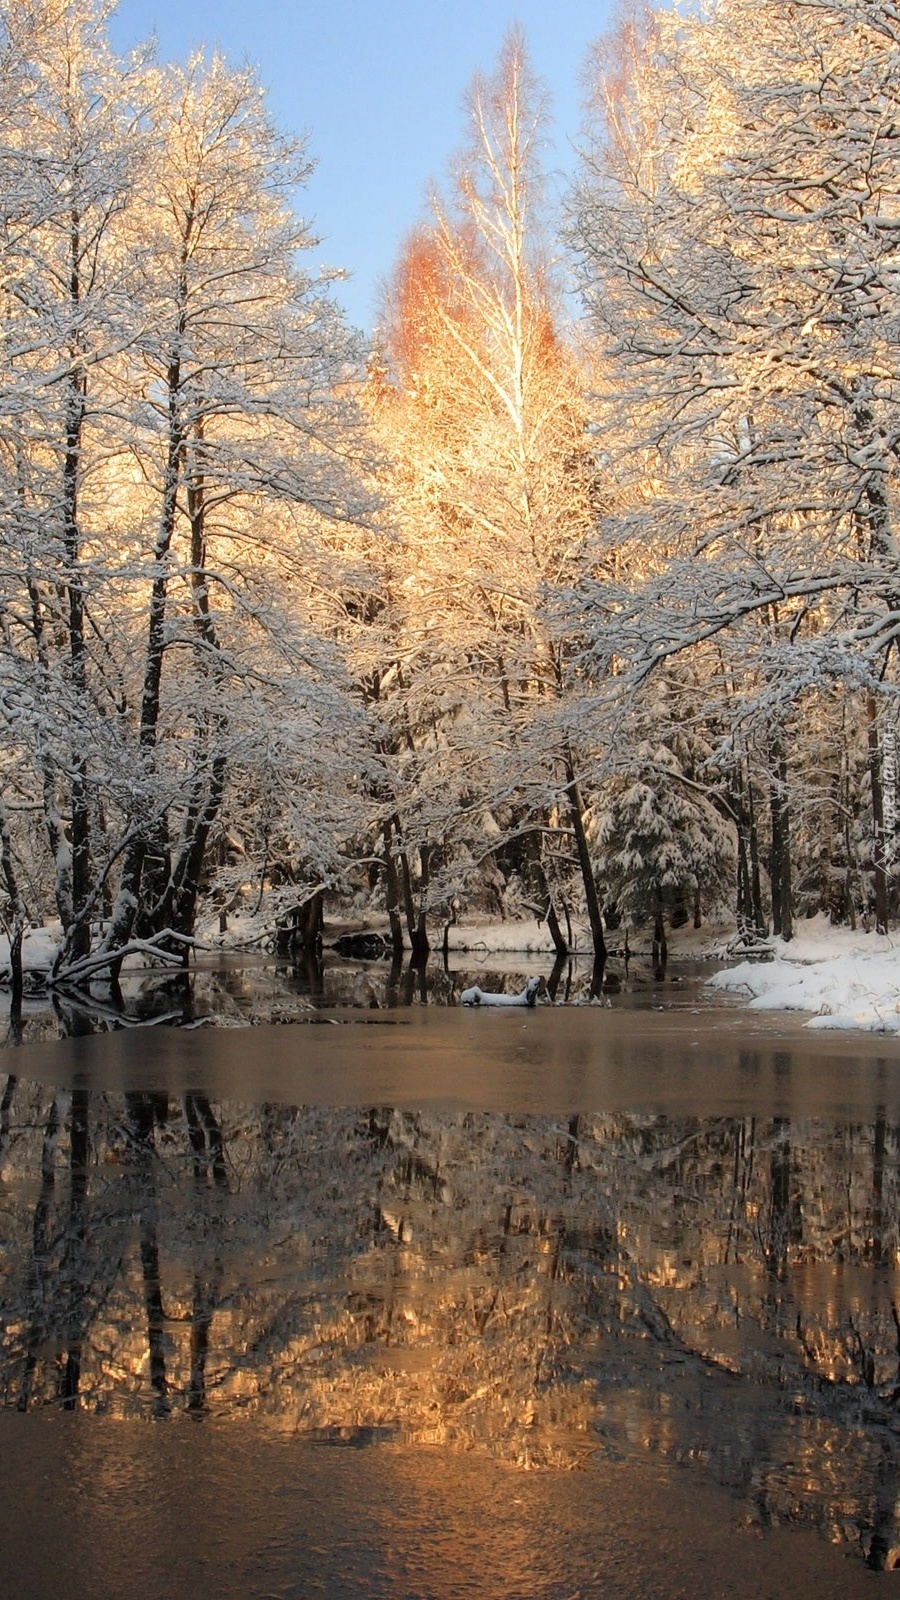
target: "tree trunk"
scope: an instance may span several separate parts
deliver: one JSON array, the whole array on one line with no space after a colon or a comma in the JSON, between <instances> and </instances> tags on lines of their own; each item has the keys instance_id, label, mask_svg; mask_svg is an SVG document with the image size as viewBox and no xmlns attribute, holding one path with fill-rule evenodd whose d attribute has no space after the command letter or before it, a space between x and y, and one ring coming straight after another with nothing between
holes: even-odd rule
<instances>
[{"instance_id":1,"label":"tree trunk","mask_svg":"<svg viewBox=\"0 0 900 1600\"><path fill-rule=\"evenodd\" d=\"M301 920L297 938L297 943L301 949L313 951L320 948L324 929L324 891L320 889L301 907Z\"/></svg>"},{"instance_id":2,"label":"tree trunk","mask_svg":"<svg viewBox=\"0 0 900 1600\"><path fill-rule=\"evenodd\" d=\"M539 832L533 831L527 835L525 840L527 857L538 893L545 907L544 918L553 942L557 960L564 960L569 953L569 946L561 927L554 903L541 853L541 837Z\"/></svg>"},{"instance_id":3,"label":"tree trunk","mask_svg":"<svg viewBox=\"0 0 900 1600\"><path fill-rule=\"evenodd\" d=\"M296 906L290 911L289 918L279 923L276 935L276 947L279 954L286 955L302 952L314 956L320 950L324 924L323 908L324 892L320 889L301 905Z\"/></svg>"},{"instance_id":4,"label":"tree trunk","mask_svg":"<svg viewBox=\"0 0 900 1600\"><path fill-rule=\"evenodd\" d=\"M27 918L25 903L19 888L14 863L8 814L4 803L0 798L0 863L10 908L8 927L10 951L11 1027L20 1025L24 986L23 963L23 941Z\"/></svg>"},{"instance_id":5,"label":"tree trunk","mask_svg":"<svg viewBox=\"0 0 900 1600\"><path fill-rule=\"evenodd\" d=\"M71 848L59 810L55 775L45 749L41 744L38 757L41 772L44 818L49 847L54 866L54 888L57 911L64 930L72 923L73 907L71 872ZM42 680L49 694L52 677L48 652L43 602L37 582L30 575L27 580L30 629Z\"/></svg>"},{"instance_id":6,"label":"tree trunk","mask_svg":"<svg viewBox=\"0 0 900 1600\"><path fill-rule=\"evenodd\" d=\"M793 937L790 824L787 779L787 763L780 735L774 738L770 747L770 760L772 764L772 776L770 782L771 851L770 858L770 876L772 904L773 933L788 941Z\"/></svg>"},{"instance_id":7,"label":"tree trunk","mask_svg":"<svg viewBox=\"0 0 900 1600\"><path fill-rule=\"evenodd\" d=\"M748 797L748 818L751 884L751 903L754 925L760 938L765 938L768 930L763 908L760 862L759 834L757 824L752 781L748 779L747 791Z\"/></svg>"},{"instance_id":8,"label":"tree trunk","mask_svg":"<svg viewBox=\"0 0 900 1600\"><path fill-rule=\"evenodd\" d=\"M737 832L737 867L736 912L738 934L741 941L747 943L755 932L752 914L749 862L743 818L739 816Z\"/></svg>"},{"instance_id":9,"label":"tree trunk","mask_svg":"<svg viewBox=\"0 0 900 1600\"><path fill-rule=\"evenodd\" d=\"M218 816L225 790L228 763L222 747L228 720L215 709L198 718L195 734L195 771L192 800L187 811L172 874L172 884L160 922L188 938L193 935L202 873L209 837ZM209 588L206 567L206 491L204 468L202 421L195 425L189 461L186 496L191 545L190 575L194 629L200 641L200 677L213 688L213 704L218 700L220 644L209 603ZM185 962L188 957L188 946L184 946Z\"/></svg>"},{"instance_id":10,"label":"tree trunk","mask_svg":"<svg viewBox=\"0 0 900 1600\"><path fill-rule=\"evenodd\" d=\"M428 883L429 847L423 844L420 848L420 903L417 909L413 890L412 875L407 850L401 846L398 852L402 898L411 950L414 957L420 960L428 954L430 946L428 940L426 918L423 899ZM399 844L401 839L400 817L394 814L393 825Z\"/></svg>"},{"instance_id":11,"label":"tree trunk","mask_svg":"<svg viewBox=\"0 0 900 1600\"><path fill-rule=\"evenodd\" d=\"M179 312L173 336L173 347L166 374L167 432L159 524L154 551L154 575L151 589L142 689L138 753L144 781L151 777L157 744L163 664L166 651L165 628L169 580L168 557L174 535L178 510L177 497L182 474L186 438L182 407L181 350L186 328L187 278L187 245L182 253L179 287ZM143 870L149 842L144 828L134 823L124 853L119 889L103 947L116 950L130 938L140 908ZM189 216L185 222L185 238L189 237L193 219Z\"/></svg>"},{"instance_id":12,"label":"tree trunk","mask_svg":"<svg viewBox=\"0 0 900 1600\"><path fill-rule=\"evenodd\" d=\"M430 879L431 846L422 843L419 850L420 858L420 880L419 901L414 924L410 926L410 937L413 962L421 964L428 955L430 947L427 930L425 903Z\"/></svg>"},{"instance_id":13,"label":"tree trunk","mask_svg":"<svg viewBox=\"0 0 900 1600\"><path fill-rule=\"evenodd\" d=\"M78 960L90 950L89 898L90 894L90 817L86 755L87 729L79 729L78 720L87 716L87 657L79 517L82 439L86 407L86 378L78 345L69 352L72 362L67 381L66 428L62 494L63 536L67 572L66 587L69 664L75 701L70 784L70 837L72 920L65 932L65 959ZM69 294L72 311L77 316L81 299L80 267L81 257L80 216L73 211L70 221L70 271Z\"/></svg>"},{"instance_id":14,"label":"tree trunk","mask_svg":"<svg viewBox=\"0 0 900 1600\"><path fill-rule=\"evenodd\" d=\"M868 745L868 771L871 787L871 825L873 829L874 903L874 924L877 933L886 933L889 920L889 894L887 890L887 840L884 828L884 785L882 781L882 765L881 742L878 737L878 703L871 689L866 696L866 741Z\"/></svg>"},{"instance_id":15,"label":"tree trunk","mask_svg":"<svg viewBox=\"0 0 900 1600\"><path fill-rule=\"evenodd\" d=\"M878 723L878 705L875 691L869 688L866 699L868 766L872 798L874 887L876 931L887 934L890 912L884 782L884 758ZM866 474L857 512L861 543L866 554L895 571L898 553L889 504L887 471L883 460L876 464L872 461ZM871 459L874 430L874 416L869 394L859 378L860 398L852 414L854 426L864 449L868 450ZM889 592L884 597L888 611L896 613L900 595Z\"/></svg>"},{"instance_id":16,"label":"tree trunk","mask_svg":"<svg viewBox=\"0 0 900 1600\"><path fill-rule=\"evenodd\" d=\"M879 738L877 701L874 692L869 689L866 702L868 761L871 790L873 825L873 849L876 932L887 934L889 921L889 888L888 884L882 752Z\"/></svg>"},{"instance_id":17,"label":"tree trunk","mask_svg":"<svg viewBox=\"0 0 900 1600\"><path fill-rule=\"evenodd\" d=\"M169 890L159 910L157 933L169 928L189 939L193 934L203 867L210 833L218 816L225 785L226 759L223 755L213 760L207 786L200 777L196 783L206 791L189 808L180 846L172 869ZM190 952L185 944L183 954L186 963Z\"/></svg>"},{"instance_id":18,"label":"tree trunk","mask_svg":"<svg viewBox=\"0 0 900 1600\"><path fill-rule=\"evenodd\" d=\"M658 978L664 975L667 964L668 951L665 930L663 897L660 885L656 883L654 887L654 930L651 956L655 974Z\"/></svg>"},{"instance_id":19,"label":"tree trunk","mask_svg":"<svg viewBox=\"0 0 900 1600\"><path fill-rule=\"evenodd\" d=\"M584 889L595 962L605 962L607 956L600 899L597 889L584 822L584 811L580 789L571 760L567 759L565 764L566 776L566 792Z\"/></svg>"},{"instance_id":20,"label":"tree trunk","mask_svg":"<svg viewBox=\"0 0 900 1600\"><path fill-rule=\"evenodd\" d=\"M386 899L393 955L395 959L401 959L404 947L402 921L400 912L401 888L396 859L392 847L392 822L389 817L382 825L386 882Z\"/></svg>"}]
</instances>

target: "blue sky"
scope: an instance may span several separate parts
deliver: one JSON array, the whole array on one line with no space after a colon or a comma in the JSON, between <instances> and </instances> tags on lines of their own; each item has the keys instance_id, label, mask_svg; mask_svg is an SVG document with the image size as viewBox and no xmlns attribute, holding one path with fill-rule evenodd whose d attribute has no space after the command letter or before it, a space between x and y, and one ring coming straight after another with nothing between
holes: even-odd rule
<instances>
[{"instance_id":1,"label":"blue sky","mask_svg":"<svg viewBox=\"0 0 900 1600\"><path fill-rule=\"evenodd\" d=\"M547 167L561 175L570 170L582 120L582 75L589 46L609 25L613 0L459 0L121 0L110 27L114 47L124 51L156 32L160 59L183 60L195 46L218 47L236 64L251 62L268 92L272 116L285 131L306 135L318 168L297 209L312 219L323 241L319 259L354 274L339 292L353 323L369 331L375 321L379 285L391 270L404 235L424 213L430 180L441 182L466 130L462 98L475 70L492 72L504 34L515 20L523 26L533 69L544 80L551 99L554 143L547 156Z\"/></svg>"}]
</instances>

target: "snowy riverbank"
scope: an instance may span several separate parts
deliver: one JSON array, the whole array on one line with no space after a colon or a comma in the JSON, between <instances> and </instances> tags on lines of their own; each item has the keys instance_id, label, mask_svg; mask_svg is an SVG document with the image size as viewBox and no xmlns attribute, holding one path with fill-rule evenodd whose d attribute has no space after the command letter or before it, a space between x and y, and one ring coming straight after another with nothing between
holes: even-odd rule
<instances>
[{"instance_id":1,"label":"snowy riverbank","mask_svg":"<svg viewBox=\"0 0 900 1600\"><path fill-rule=\"evenodd\" d=\"M884 936L832 927L825 916L798 923L796 937L786 945L780 938L769 941L772 959L743 961L709 975L710 987L733 994L736 1004L746 1003L747 1008L811 1013L805 1026L812 1029L858 1029L900 1035L900 933ZM533 962L552 963L552 945L543 925L510 922L452 927L449 931L448 949L458 962L462 956L518 971L523 955ZM686 928L669 935L669 954L673 959L727 959L728 931L720 927L696 931ZM36 976L50 968L59 937L59 928L33 929L25 936L25 969ZM233 933L230 941L219 946L234 959L241 942ZM0 935L0 972L8 961L8 942ZM204 953L208 962L214 953L211 944ZM634 954L640 958L640 940Z\"/></svg>"},{"instance_id":2,"label":"snowy riverbank","mask_svg":"<svg viewBox=\"0 0 900 1600\"><path fill-rule=\"evenodd\" d=\"M774 937L768 943L772 958L741 962L710 975L709 986L733 994L737 1003L746 1002L747 1008L812 1013L805 1025L811 1029L859 1029L900 1035L900 932L886 936L834 927L824 915L797 923L795 937L788 943ZM516 951L552 958L552 946L544 928L535 928L526 944L522 937L522 923L450 929L450 950L512 955ZM687 928L668 934L670 959L724 959L734 931L715 927L698 931ZM640 957L645 942L632 935L632 951Z\"/></svg>"},{"instance_id":3,"label":"snowy riverbank","mask_svg":"<svg viewBox=\"0 0 900 1600\"><path fill-rule=\"evenodd\" d=\"M851 1029L900 1034L900 935L884 936L832 927L823 915L797 925L796 937L788 943L776 938L770 941L774 959L744 962L715 974L710 980L711 987L749 997L748 1009L785 1010L813 1013L805 1025L811 1029Z\"/></svg>"}]
</instances>

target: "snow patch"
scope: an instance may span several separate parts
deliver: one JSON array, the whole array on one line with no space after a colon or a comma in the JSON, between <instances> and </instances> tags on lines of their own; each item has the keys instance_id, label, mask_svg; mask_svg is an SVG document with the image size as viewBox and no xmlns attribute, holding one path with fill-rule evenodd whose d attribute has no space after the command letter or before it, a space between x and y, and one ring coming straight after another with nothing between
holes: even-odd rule
<instances>
[{"instance_id":1,"label":"snow patch","mask_svg":"<svg viewBox=\"0 0 900 1600\"><path fill-rule=\"evenodd\" d=\"M813 1013L805 1026L815 1030L855 1029L900 1035L900 951L891 937L832 928L823 915L801 926L797 937L788 943L776 938L768 942L774 959L760 962L746 961L714 975L709 981L711 988L747 994L749 1010L787 1010Z\"/></svg>"}]
</instances>

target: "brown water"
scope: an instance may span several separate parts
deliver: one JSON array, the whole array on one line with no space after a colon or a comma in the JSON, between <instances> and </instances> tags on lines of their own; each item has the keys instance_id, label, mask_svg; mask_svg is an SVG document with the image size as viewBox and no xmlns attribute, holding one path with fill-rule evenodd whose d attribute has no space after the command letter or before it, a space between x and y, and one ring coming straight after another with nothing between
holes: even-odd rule
<instances>
[{"instance_id":1,"label":"brown water","mask_svg":"<svg viewBox=\"0 0 900 1600\"><path fill-rule=\"evenodd\" d=\"M687 1006L663 1013L596 1007L470 1013L457 1008L321 1012L289 1028L128 1030L5 1051L0 1065L0 1451L0 1593L31 1600L64 1592L75 1600L305 1595L564 1600L577 1596L857 1596L900 1581L866 1566L892 1566L900 1551L900 1318L898 1314L900 1046L863 1035L808 1036L797 1023Z\"/></svg>"}]
</instances>

